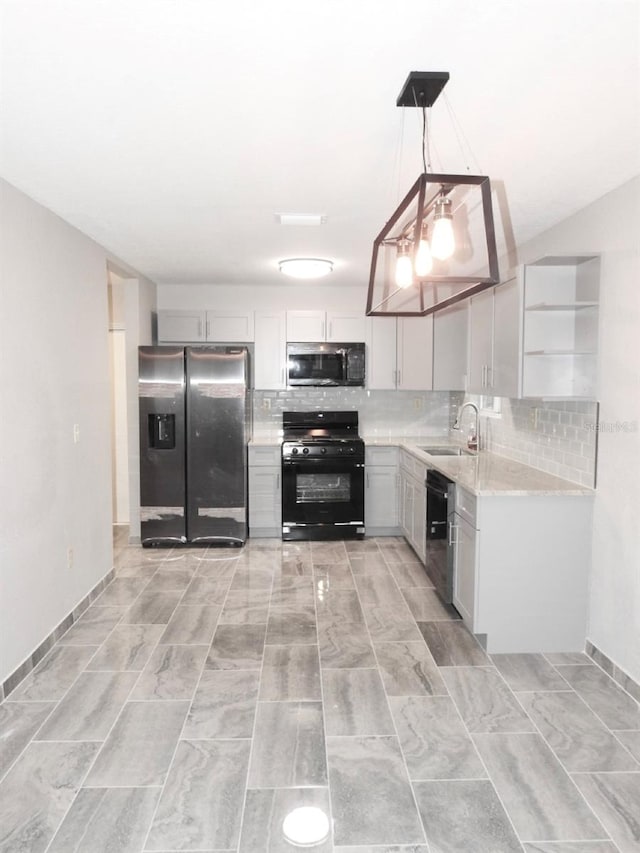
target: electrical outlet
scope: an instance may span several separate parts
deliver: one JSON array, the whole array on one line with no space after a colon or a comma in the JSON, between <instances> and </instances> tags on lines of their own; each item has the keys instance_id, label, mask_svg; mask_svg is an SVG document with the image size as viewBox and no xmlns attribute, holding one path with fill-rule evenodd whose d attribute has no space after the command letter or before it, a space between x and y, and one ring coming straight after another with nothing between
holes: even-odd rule
<instances>
[{"instance_id":1,"label":"electrical outlet","mask_svg":"<svg viewBox=\"0 0 640 853\"><path fill-rule=\"evenodd\" d=\"M415 397L413 401L415 410L419 411L423 409L424 401L422 397Z\"/></svg>"},{"instance_id":2,"label":"electrical outlet","mask_svg":"<svg viewBox=\"0 0 640 853\"><path fill-rule=\"evenodd\" d=\"M73 568L74 560L74 552L72 547L68 547L67 552L67 564L69 569Z\"/></svg>"},{"instance_id":3,"label":"electrical outlet","mask_svg":"<svg viewBox=\"0 0 640 853\"><path fill-rule=\"evenodd\" d=\"M529 412L529 425L532 430L536 430L538 426L538 407L532 407Z\"/></svg>"},{"instance_id":4,"label":"electrical outlet","mask_svg":"<svg viewBox=\"0 0 640 853\"><path fill-rule=\"evenodd\" d=\"M74 443L79 443L80 439L80 425L78 424L74 424L73 427L73 439Z\"/></svg>"},{"instance_id":5,"label":"electrical outlet","mask_svg":"<svg viewBox=\"0 0 640 853\"><path fill-rule=\"evenodd\" d=\"M270 410L271 408L271 399L267 397L264 397L262 401L262 409L265 410Z\"/></svg>"}]
</instances>

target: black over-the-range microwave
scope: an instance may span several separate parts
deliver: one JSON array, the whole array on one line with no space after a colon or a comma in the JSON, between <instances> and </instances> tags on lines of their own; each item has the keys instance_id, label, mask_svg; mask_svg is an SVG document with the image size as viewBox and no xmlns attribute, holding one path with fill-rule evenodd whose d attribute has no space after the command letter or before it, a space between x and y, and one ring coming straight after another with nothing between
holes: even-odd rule
<instances>
[{"instance_id":1,"label":"black over-the-range microwave","mask_svg":"<svg viewBox=\"0 0 640 853\"><path fill-rule=\"evenodd\" d=\"M289 387L302 386L365 386L365 343L303 342L288 342L287 347L287 383Z\"/></svg>"}]
</instances>

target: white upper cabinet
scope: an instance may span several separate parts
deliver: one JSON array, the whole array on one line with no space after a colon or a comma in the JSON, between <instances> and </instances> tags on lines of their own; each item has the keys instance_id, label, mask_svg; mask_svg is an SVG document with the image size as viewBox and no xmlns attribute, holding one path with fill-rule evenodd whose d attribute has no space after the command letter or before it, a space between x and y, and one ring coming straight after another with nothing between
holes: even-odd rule
<instances>
[{"instance_id":1,"label":"white upper cabinet","mask_svg":"<svg viewBox=\"0 0 640 853\"><path fill-rule=\"evenodd\" d=\"M433 316L424 317L372 317L368 319L367 344L367 387L371 390L431 390L433 379Z\"/></svg>"},{"instance_id":2,"label":"white upper cabinet","mask_svg":"<svg viewBox=\"0 0 640 853\"><path fill-rule=\"evenodd\" d=\"M326 327L326 340L333 342L364 342L366 338L366 326L364 314L351 314L336 312L327 312Z\"/></svg>"},{"instance_id":3,"label":"white upper cabinet","mask_svg":"<svg viewBox=\"0 0 640 853\"><path fill-rule=\"evenodd\" d=\"M493 369L493 289L489 289L470 297L470 303L469 344L468 389L472 392L483 394L489 393L489 384L491 373Z\"/></svg>"},{"instance_id":4,"label":"white upper cabinet","mask_svg":"<svg viewBox=\"0 0 640 853\"><path fill-rule=\"evenodd\" d=\"M326 315L324 311L286 311L286 337L287 341L298 342L313 342L325 340L326 320Z\"/></svg>"},{"instance_id":5,"label":"white upper cabinet","mask_svg":"<svg viewBox=\"0 0 640 853\"><path fill-rule=\"evenodd\" d=\"M241 312L207 311L206 315L207 341L214 342L233 342L237 343L254 342L254 316L253 311Z\"/></svg>"},{"instance_id":6,"label":"white upper cabinet","mask_svg":"<svg viewBox=\"0 0 640 853\"><path fill-rule=\"evenodd\" d=\"M319 341L340 342L365 342L365 315L336 312L318 311L287 311L286 318L287 340L294 342L315 342Z\"/></svg>"},{"instance_id":7,"label":"white upper cabinet","mask_svg":"<svg viewBox=\"0 0 640 853\"><path fill-rule=\"evenodd\" d=\"M522 336L522 290L518 280L514 278L493 288L494 303L493 338L493 363L490 375L491 395L514 398L520 395L520 359Z\"/></svg>"},{"instance_id":8,"label":"white upper cabinet","mask_svg":"<svg viewBox=\"0 0 640 853\"><path fill-rule=\"evenodd\" d=\"M520 392L520 355L522 322L521 289L518 280L515 278L470 297L468 389L471 393L508 397L518 397Z\"/></svg>"},{"instance_id":9,"label":"white upper cabinet","mask_svg":"<svg viewBox=\"0 0 640 853\"><path fill-rule=\"evenodd\" d=\"M236 312L172 309L165 309L158 312L158 339L160 343L181 342L188 343L192 342L199 343L209 342L216 343L239 343L252 342L254 338L254 317L252 311Z\"/></svg>"},{"instance_id":10,"label":"white upper cabinet","mask_svg":"<svg viewBox=\"0 0 640 853\"><path fill-rule=\"evenodd\" d=\"M467 366L469 308L468 299L454 304L435 313L434 322L433 390L465 390L467 386Z\"/></svg>"},{"instance_id":11,"label":"white upper cabinet","mask_svg":"<svg viewBox=\"0 0 640 853\"><path fill-rule=\"evenodd\" d=\"M399 317L397 325L397 389L402 390L431 390L433 386L433 314L422 317Z\"/></svg>"},{"instance_id":12,"label":"white upper cabinet","mask_svg":"<svg viewBox=\"0 0 640 853\"><path fill-rule=\"evenodd\" d=\"M396 364L397 326L395 317L369 317L367 321L367 329L366 378L367 387L371 390L392 390L396 388L397 369Z\"/></svg>"},{"instance_id":13,"label":"white upper cabinet","mask_svg":"<svg viewBox=\"0 0 640 853\"><path fill-rule=\"evenodd\" d=\"M258 390L283 390L286 386L285 368L286 358L286 321L284 312L255 312L255 340L253 374L254 378L254 388Z\"/></svg>"},{"instance_id":14,"label":"white upper cabinet","mask_svg":"<svg viewBox=\"0 0 640 853\"><path fill-rule=\"evenodd\" d=\"M202 310L191 310L169 309L158 311L158 339L160 343L167 342L206 342L206 312Z\"/></svg>"}]
</instances>

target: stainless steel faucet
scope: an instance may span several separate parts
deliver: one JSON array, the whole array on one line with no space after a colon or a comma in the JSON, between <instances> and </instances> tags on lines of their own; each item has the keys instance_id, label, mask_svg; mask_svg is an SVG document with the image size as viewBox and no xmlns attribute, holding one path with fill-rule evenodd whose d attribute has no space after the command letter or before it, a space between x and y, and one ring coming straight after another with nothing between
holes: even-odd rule
<instances>
[{"instance_id":1,"label":"stainless steel faucet","mask_svg":"<svg viewBox=\"0 0 640 853\"><path fill-rule=\"evenodd\" d=\"M454 429L459 430L460 428L462 414L465 408L469 407L473 409L475 413L475 429L469 435L467 445L469 449L478 451L480 448L480 431L479 408L474 402L466 402L459 408L457 416L453 426Z\"/></svg>"}]
</instances>

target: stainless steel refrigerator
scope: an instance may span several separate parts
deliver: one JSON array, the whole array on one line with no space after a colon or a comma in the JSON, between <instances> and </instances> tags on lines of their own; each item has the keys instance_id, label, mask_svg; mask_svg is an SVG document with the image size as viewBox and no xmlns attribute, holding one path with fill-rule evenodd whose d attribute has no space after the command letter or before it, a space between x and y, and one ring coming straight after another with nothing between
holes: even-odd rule
<instances>
[{"instance_id":1,"label":"stainless steel refrigerator","mask_svg":"<svg viewBox=\"0 0 640 853\"><path fill-rule=\"evenodd\" d=\"M248 378L248 350L243 347L203 347L145 346L139 348L140 474L141 536L143 546L243 544L247 536L247 447L250 425Z\"/></svg>"}]
</instances>

